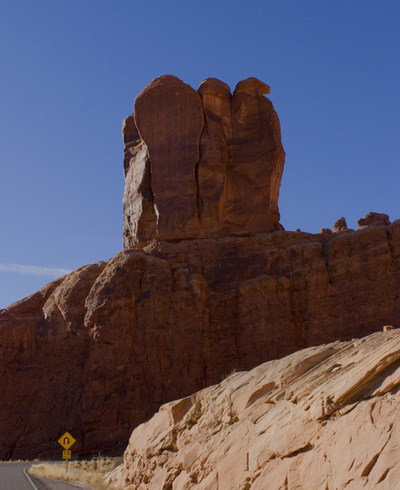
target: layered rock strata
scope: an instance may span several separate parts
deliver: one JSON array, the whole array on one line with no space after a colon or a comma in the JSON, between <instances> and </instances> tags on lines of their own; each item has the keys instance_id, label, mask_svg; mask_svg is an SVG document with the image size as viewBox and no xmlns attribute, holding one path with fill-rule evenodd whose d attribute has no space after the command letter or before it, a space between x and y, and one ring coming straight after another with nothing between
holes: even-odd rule
<instances>
[{"instance_id":1,"label":"layered rock strata","mask_svg":"<svg viewBox=\"0 0 400 490\"><path fill-rule=\"evenodd\" d=\"M73 453L80 456L102 453L117 454L123 451L133 428L153 415L162 403L186 396L214 383L233 370L249 369L268 360L285 356L302 348L342 339L350 339L381 330L383 325L399 326L400 310L400 221L396 221L389 227L372 227L362 230L337 234L330 238L323 235L281 231L253 236L181 241L177 243L160 243L150 251L135 249L121 252L108 262L84 267L48 285L40 291L0 312L0 459L17 458L60 457L60 448L56 441L67 429L77 439Z\"/></svg>"},{"instance_id":2,"label":"layered rock strata","mask_svg":"<svg viewBox=\"0 0 400 490\"><path fill-rule=\"evenodd\" d=\"M174 76L166 75L153 80L137 97L134 106L134 113L125 120L123 126L125 179L124 210L124 248L142 247L153 240L174 241L191 238L205 238L268 232L283 228L279 224L278 197L285 156L281 141L279 120L271 102L263 95L269 93L269 86L253 77L238 83L232 95L228 86L217 79L205 79L196 91Z\"/></svg>"},{"instance_id":3,"label":"layered rock strata","mask_svg":"<svg viewBox=\"0 0 400 490\"><path fill-rule=\"evenodd\" d=\"M189 397L163 405L152 419L134 430L124 457L124 464L109 475L107 481L117 488L129 490L169 488L181 490L195 487L200 490L223 489L317 489L340 488L397 489L400 479L400 461L398 455L400 443L399 407L400 399L400 330L391 330L348 342L338 342L302 350L280 360L263 364L248 372L235 373L216 385L205 389Z\"/></svg>"}]
</instances>

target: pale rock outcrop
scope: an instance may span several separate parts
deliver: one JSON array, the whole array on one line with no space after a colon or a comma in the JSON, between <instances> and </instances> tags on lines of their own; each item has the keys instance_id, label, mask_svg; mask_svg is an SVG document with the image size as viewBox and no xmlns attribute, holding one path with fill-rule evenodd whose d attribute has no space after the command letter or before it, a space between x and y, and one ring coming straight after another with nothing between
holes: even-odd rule
<instances>
[{"instance_id":1,"label":"pale rock outcrop","mask_svg":"<svg viewBox=\"0 0 400 490\"><path fill-rule=\"evenodd\" d=\"M400 329L346 342L339 342L306 349L279 360L262 364L251 371L232 374L220 383L183 399L163 405L153 418L133 431L121 466L108 475L107 481L120 489L133 490L170 488L176 490L195 488L202 490L221 489L240 490L291 489L300 488L304 490L349 488L384 489L391 490L397 488L400 480L400 411Z\"/></svg>"}]
</instances>

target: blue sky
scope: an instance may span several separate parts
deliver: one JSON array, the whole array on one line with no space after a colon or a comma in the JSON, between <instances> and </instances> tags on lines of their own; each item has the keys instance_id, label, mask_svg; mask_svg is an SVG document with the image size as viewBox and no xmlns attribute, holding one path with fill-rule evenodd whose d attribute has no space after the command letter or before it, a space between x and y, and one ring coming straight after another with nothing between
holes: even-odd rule
<instances>
[{"instance_id":1,"label":"blue sky","mask_svg":"<svg viewBox=\"0 0 400 490\"><path fill-rule=\"evenodd\" d=\"M218 77L233 87L242 79L254 75L271 86L270 97L279 115L286 158L279 203L282 224L289 230L301 229L310 233L332 225L337 218L345 216L350 226L370 211L386 212L392 220L400 218L399 184L400 180L400 94L400 2L396 0L336 0L214 1L40 0L3 0L0 4L0 215L0 308L24 297L64 272L86 264L108 259L122 249L122 214L123 174L121 128L122 119L131 112L135 96L153 79L162 74L174 74L195 88L207 77Z\"/></svg>"}]
</instances>

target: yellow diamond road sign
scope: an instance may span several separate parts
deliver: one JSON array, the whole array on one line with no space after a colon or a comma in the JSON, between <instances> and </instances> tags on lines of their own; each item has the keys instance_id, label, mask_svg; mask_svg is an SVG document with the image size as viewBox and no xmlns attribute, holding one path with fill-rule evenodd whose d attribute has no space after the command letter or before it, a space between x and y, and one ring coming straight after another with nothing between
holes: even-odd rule
<instances>
[{"instance_id":1,"label":"yellow diamond road sign","mask_svg":"<svg viewBox=\"0 0 400 490\"><path fill-rule=\"evenodd\" d=\"M68 450L76 441L72 435L67 432L63 435L62 435L58 442L65 450Z\"/></svg>"}]
</instances>

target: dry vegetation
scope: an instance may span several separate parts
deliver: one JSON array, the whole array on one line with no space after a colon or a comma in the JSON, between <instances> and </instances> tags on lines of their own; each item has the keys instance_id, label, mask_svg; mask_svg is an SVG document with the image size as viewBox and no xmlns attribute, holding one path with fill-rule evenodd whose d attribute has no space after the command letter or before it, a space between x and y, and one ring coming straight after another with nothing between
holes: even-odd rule
<instances>
[{"instance_id":1,"label":"dry vegetation","mask_svg":"<svg viewBox=\"0 0 400 490\"><path fill-rule=\"evenodd\" d=\"M41 463L33 466L28 470L31 475L47 478L63 480L78 483L88 488L92 488L98 490L112 490L114 487L105 484L104 480L104 476L118 465L122 463L122 458L106 458L108 459L99 458L99 459L76 461L69 461L67 474L65 463Z\"/></svg>"}]
</instances>

